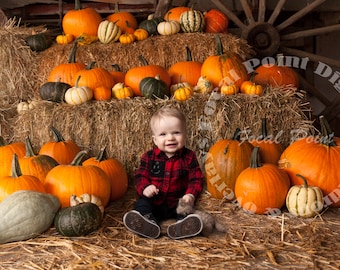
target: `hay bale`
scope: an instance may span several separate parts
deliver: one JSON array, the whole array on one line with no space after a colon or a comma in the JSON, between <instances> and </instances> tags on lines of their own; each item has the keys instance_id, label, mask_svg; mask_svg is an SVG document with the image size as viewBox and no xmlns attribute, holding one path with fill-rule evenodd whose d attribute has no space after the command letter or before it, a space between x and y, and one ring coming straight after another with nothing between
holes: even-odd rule
<instances>
[{"instance_id":1,"label":"hay bale","mask_svg":"<svg viewBox=\"0 0 340 270\"><path fill-rule=\"evenodd\" d=\"M161 100L152 100L140 97L125 100L93 101L77 106L40 101L35 109L24 112L17 117L14 132L15 139L21 141L29 134L33 145L37 151L47 141L53 140L49 129L51 125L61 131L65 139L72 139L83 149L89 151L89 155L94 156L105 145L108 155L119 159L125 166L130 176L139 164L139 159L142 153L152 147L151 134L149 128L149 120L152 114L162 106L174 106L183 110L187 118L188 128L188 135L187 146L195 150L201 162L203 162L206 154L212 144L223 138L231 138L237 127L245 131L242 136L259 135L261 126L261 119L266 116L268 123L268 134L272 134L287 147L292 138L291 130L299 130L298 134L309 134L313 131L312 123L309 119L310 109L304 99L304 93L294 92L297 89L287 88L268 88L262 96L254 96L241 94L230 96L222 96L217 93L209 95L198 94L185 102L180 102L173 99Z\"/></svg>"}]
</instances>

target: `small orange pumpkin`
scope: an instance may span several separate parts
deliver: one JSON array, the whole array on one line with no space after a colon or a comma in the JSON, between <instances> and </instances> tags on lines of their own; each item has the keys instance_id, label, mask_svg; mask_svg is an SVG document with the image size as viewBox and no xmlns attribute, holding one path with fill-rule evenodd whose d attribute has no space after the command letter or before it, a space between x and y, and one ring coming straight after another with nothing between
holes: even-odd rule
<instances>
[{"instance_id":1,"label":"small orange pumpkin","mask_svg":"<svg viewBox=\"0 0 340 270\"><path fill-rule=\"evenodd\" d=\"M132 33L125 33L123 34L119 37L119 39L120 43L125 44L130 44L134 42L135 40L136 39L134 34Z\"/></svg>"},{"instance_id":2,"label":"small orange pumpkin","mask_svg":"<svg viewBox=\"0 0 340 270\"><path fill-rule=\"evenodd\" d=\"M98 86L100 87L96 87L93 91L93 95L94 99L99 101L102 100L110 100L112 95L112 89L104 86Z\"/></svg>"},{"instance_id":3,"label":"small orange pumpkin","mask_svg":"<svg viewBox=\"0 0 340 270\"><path fill-rule=\"evenodd\" d=\"M220 88L221 94L224 95L233 95L238 93L239 91L239 87L235 84L232 83L228 85L222 85Z\"/></svg>"},{"instance_id":4,"label":"small orange pumpkin","mask_svg":"<svg viewBox=\"0 0 340 270\"><path fill-rule=\"evenodd\" d=\"M128 29L128 28L137 29L138 25L137 19L136 18L132 13L125 11L120 11L119 8L118 1L116 1L115 4L115 8L114 13L108 16L107 19L108 20L112 22L113 22L120 27L123 33L127 33Z\"/></svg>"},{"instance_id":5,"label":"small orange pumpkin","mask_svg":"<svg viewBox=\"0 0 340 270\"><path fill-rule=\"evenodd\" d=\"M57 44L61 44L62 45L71 43L74 39L74 36L71 34L64 34L62 35L58 35L56 38L56 40Z\"/></svg>"},{"instance_id":6,"label":"small orange pumpkin","mask_svg":"<svg viewBox=\"0 0 340 270\"><path fill-rule=\"evenodd\" d=\"M207 12L204 13L205 27L205 32L210 33L227 33L228 23L229 25L229 20L227 16L221 11L217 9L212 9Z\"/></svg>"},{"instance_id":7,"label":"small orange pumpkin","mask_svg":"<svg viewBox=\"0 0 340 270\"><path fill-rule=\"evenodd\" d=\"M9 176L11 173L11 166L13 158L13 154L17 154L18 158L25 156L25 144L22 142L15 142L8 144L7 144L2 136L0 136L0 177L3 176Z\"/></svg>"}]
</instances>

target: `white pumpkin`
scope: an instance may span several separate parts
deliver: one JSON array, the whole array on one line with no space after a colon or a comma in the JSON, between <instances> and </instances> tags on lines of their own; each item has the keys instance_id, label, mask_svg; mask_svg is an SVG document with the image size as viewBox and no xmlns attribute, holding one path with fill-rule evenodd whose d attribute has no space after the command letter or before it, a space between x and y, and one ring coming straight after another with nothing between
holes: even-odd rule
<instances>
[{"instance_id":1,"label":"white pumpkin","mask_svg":"<svg viewBox=\"0 0 340 270\"><path fill-rule=\"evenodd\" d=\"M171 21L166 21L160 22L157 26L157 30L160 35L170 35L177 34L180 30L181 28L179 22L169 20Z\"/></svg>"},{"instance_id":2,"label":"white pumpkin","mask_svg":"<svg viewBox=\"0 0 340 270\"><path fill-rule=\"evenodd\" d=\"M64 98L66 103L70 104L71 105L78 105L86 102L92 99L93 97L93 92L89 87L85 86L78 86L78 82L80 78L80 75L77 79L75 86L70 88L65 92L65 96Z\"/></svg>"},{"instance_id":3,"label":"white pumpkin","mask_svg":"<svg viewBox=\"0 0 340 270\"><path fill-rule=\"evenodd\" d=\"M105 44L112 42L114 42L118 40L122 32L120 27L113 22L106 20L105 20L101 22L98 27L98 37L99 41Z\"/></svg>"}]
</instances>

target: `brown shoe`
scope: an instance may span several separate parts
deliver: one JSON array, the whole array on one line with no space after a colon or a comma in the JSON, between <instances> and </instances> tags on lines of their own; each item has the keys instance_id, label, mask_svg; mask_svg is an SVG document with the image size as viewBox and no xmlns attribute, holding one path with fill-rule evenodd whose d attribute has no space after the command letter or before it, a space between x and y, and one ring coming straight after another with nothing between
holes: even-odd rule
<instances>
[{"instance_id":1,"label":"brown shoe","mask_svg":"<svg viewBox=\"0 0 340 270\"><path fill-rule=\"evenodd\" d=\"M127 229L141 236L154 239L159 237L160 233L160 228L155 221L147 219L147 218L141 215L138 211L132 210L125 214L123 218L123 222Z\"/></svg>"},{"instance_id":2,"label":"brown shoe","mask_svg":"<svg viewBox=\"0 0 340 270\"><path fill-rule=\"evenodd\" d=\"M178 221L167 228L167 233L170 238L175 239L179 239L191 237L198 235L202 230L203 228L203 224L201 219L198 215L194 214L189 215L183 219Z\"/></svg>"}]
</instances>

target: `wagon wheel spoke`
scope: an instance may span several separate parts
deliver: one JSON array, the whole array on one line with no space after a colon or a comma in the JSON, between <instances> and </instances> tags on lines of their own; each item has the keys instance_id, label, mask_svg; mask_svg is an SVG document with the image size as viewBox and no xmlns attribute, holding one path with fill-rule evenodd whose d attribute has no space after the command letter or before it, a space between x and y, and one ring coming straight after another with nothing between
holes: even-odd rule
<instances>
[{"instance_id":1,"label":"wagon wheel spoke","mask_svg":"<svg viewBox=\"0 0 340 270\"><path fill-rule=\"evenodd\" d=\"M274 24L274 23L281 11L284 4L285 4L286 0L279 0L279 1L275 7L275 8L270 17L268 21L269 24Z\"/></svg>"},{"instance_id":2,"label":"wagon wheel spoke","mask_svg":"<svg viewBox=\"0 0 340 270\"><path fill-rule=\"evenodd\" d=\"M259 5L258 18L258 22L262 22L261 23L265 21L265 17L266 5L266 0L259 0Z\"/></svg>"},{"instance_id":3,"label":"wagon wheel spoke","mask_svg":"<svg viewBox=\"0 0 340 270\"><path fill-rule=\"evenodd\" d=\"M294 14L275 28L279 31L289 26L310 12L318 6L328 0L315 0L314 2L308 5L299 11Z\"/></svg>"},{"instance_id":4,"label":"wagon wheel spoke","mask_svg":"<svg viewBox=\"0 0 340 270\"><path fill-rule=\"evenodd\" d=\"M337 31L340 31L340 24L336 24L334 25L316 28L313 29L300 31L288 34L283 35L281 36L281 40L292 40L297 38L306 37L312 36L325 34Z\"/></svg>"},{"instance_id":5,"label":"wagon wheel spoke","mask_svg":"<svg viewBox=\"0 0 340 270\"><path fill-rule=\"evenodd\" d=\"M254 17L253 17L251 9L247 1L248 0L241 0L241 4L247 18L247 21L249 25L251 25L255 23Z\"/></svg>"}]
</instances>

